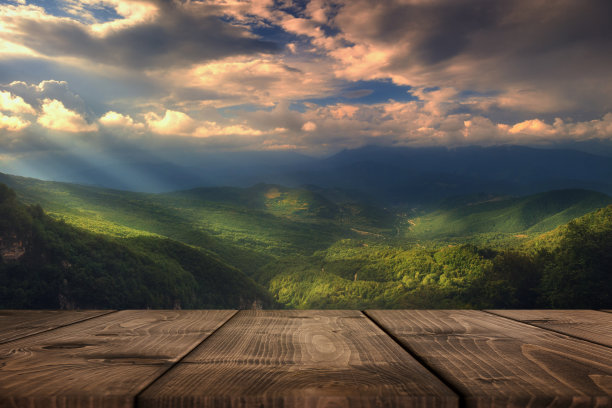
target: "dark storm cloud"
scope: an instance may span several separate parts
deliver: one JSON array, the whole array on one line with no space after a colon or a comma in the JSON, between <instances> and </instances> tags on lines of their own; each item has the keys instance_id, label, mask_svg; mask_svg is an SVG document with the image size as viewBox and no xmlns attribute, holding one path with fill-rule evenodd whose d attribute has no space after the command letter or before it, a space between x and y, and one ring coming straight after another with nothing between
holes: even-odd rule
<instances>
[{"instance_id":1,"label":"dark storm cloud","mask_svg":"<svg viewBox=\"0 0 612 408\"><path fill-rule=\"evenodd\" d=\"M406 4L398 2L385 8L373 23L375 27L375 38L384 42L397 42L399 37L414 44L410 57L428 63L435 63L452 57L462 52L470 43L470 38L475 32L490 28L496 25L509 7L510 1L505 3L487 0L457 0L448 2L427 2L416 4Z\"/></svg>"},{"instance_id":2,"label":"dark storm cloud","mask_svg":"<svg viewBox=\"0 0 612 408\"><path fill-rule=\"evenodd\" d=\"M154 21L137 24L127 28L114 31L100 37L91 33L86 26L76 21L67 19L38 19L22 17L13 22L18 27L17 41L43 54L51 56L69 56L80 57L106 64L136 68L153 68L166 67L236 55L251 54L261 52L275 52L277 48L276 44L249 36L244 28L234 26L221 20L218 15L210 14L216 10L203 4L160 1L156 4L159 10Z\"/></svg>"},{"instance_id":3,"label":"dark storm cloud","mask_svg":"<svg viewBox=\"0 0 612 408\"><path fill-rule=\"evenodd\" d=\"M350 7L378 9L372 15L365 32L368 37L381 42L394 43L406 41L411 43L411 58L430 64L440 62L466 52L474 53L487 52L521 54L525 56L567 47L577 43L595 45L609 44L612 40L612 25L608 22L612 12L612 2L605 0L590 0L586 1L566 0L549 1L545 0L509 0L501 1L479 0L452 0L408 3L403 1L392 1L381 3L371 0L357 2ZM350 22L352 16L345 16L345 22Z\"/></svg>"},{"instance_id":4,"label":"dark storm cloud","mask_svg":"<svg viewBox=\"0 0 612 408\"><path fill-rule=\"evenodd\" d=\"M596 118L610 111L612 107L609 95L612 91L610 76L612 64L612 24L608 21L612 13L612 0L577 0L507 0L501 1L479 0L392 1L355 0L347 3L336 18L336 23L353 43L369 43L371 49L382 48L391 51L385 63L377 68L376 77L400 75L414 86L431 86L452 87L460 91L473 90L481 92L500 91L498 98L489 98L488 110L497 106L504 110L523 111L523 116L545 113Z\"/></svg>"}]
</instances>

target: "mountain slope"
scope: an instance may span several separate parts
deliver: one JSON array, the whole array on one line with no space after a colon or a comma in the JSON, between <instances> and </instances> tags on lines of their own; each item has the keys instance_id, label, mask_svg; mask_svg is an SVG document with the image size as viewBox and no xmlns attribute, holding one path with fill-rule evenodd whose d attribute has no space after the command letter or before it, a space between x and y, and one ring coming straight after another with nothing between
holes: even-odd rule
<instances>
[{"instance_id":1,"label":"mountain slope","mask_svg":"<svg viewBox=\"0 0 612 408\"><path fill-rule=\"evenodd\" d=\"M161 236L199 247L216 254L224 260L244 271L251 267L257 267L271 261L271 256L255 252L242 245L233 245L231 241L222 239L215 235L216 231L208 229L201 225L203 218L202 214L184 211L155 201L156 194L139 193L66 183L45 181L9 175L0 173L0 182L5 183L16 191L19 199L28 204L41 204L52 217L63 220L72 225L97 233L119 237Z\"/></svg>"},{"instance_id":2,"label":"mountain slope","mask_svg":"<svg viewBox=\"0 0 612 408\"><path fill-rule=\"evenodd\" d=\"M91 233L52 219L44 213L40 206L26 206L17 201L13 191L0 183L0 308L170 308L177 307L200 308L249 308L254 302L268 307L275 304L266 290L239 271L205 252L167 239L145 237L118 239Z\"/></svg>"},{"instance_id":3,"label":"mountain slope","mask_svg":"<svg viewBox=\"0 0 612 408\"><path fill-rule=\"evenodd\" d=\"M64 183L51 182L0 174L0 180L15 189L22 200L30 204L39 203L53 216L92 231L122 237L130 237L147 235L164 236L214 252L227 262L250 274L276 257L297 253L305 254L332 244L335 240L357 234L351 228L379 234L393 229L395 216L385 210L356 202L335 203L321 193L302 188L295 189L276 185L259 184L249 188L223 187L211 187L161 194L137 193Z\"/></svg>"},{"instance_id":4,"label":"mountain slope","mask_svg":"<svg viewBox=\"0 0 612 408\"><path fill-rule=\"evenodd\" d=\"M549 250L537 252L536 261L542 270L542 289L544 301L552 307L559 308L609 308L612 302L612 205L573 220L548 234L547 238Z\"/></svg>"},{"instance_id":5,"label":"mountain slope","mask_svg":"<svg viewBox=\"0 0 612 408\"><path fill-rule=\"evenodd\" d=\"M425 238L458 237L484 233L534 233L548 231L575 218L612 203L612 198L602 193L586 190L571 189L551 191L525 197L513 198L495 197L456 206L456 203L448 204L440 209L414 220L406 236Z\"/></svg>"}]
</instances>

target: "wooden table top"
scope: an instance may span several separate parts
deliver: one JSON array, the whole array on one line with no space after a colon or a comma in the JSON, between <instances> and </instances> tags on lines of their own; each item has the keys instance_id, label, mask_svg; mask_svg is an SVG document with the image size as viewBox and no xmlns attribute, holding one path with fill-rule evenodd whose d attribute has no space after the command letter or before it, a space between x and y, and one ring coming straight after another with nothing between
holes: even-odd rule
<instances>
[{"instance_id":1,"label":"wooden table top","mask_svg":"<svg viewBox=\"0 0 612 408\"><path fill-rule=\"evenodd\" d=\"M338 310L279 310L259 311L207 310L43 311L25 310L0 310L0 407L216 407L223 408L458 407L612 407L612 314L608 311L580 310Z\"/></svg>"}]
</instances>

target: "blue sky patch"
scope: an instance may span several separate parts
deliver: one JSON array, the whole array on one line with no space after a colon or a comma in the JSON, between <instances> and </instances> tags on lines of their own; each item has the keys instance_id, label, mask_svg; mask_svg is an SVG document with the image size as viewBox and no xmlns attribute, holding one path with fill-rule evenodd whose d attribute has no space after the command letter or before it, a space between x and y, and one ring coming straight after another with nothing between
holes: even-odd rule
<instances>
[{"instance_id":1,"label":"blue sky patch","mask_svg":"<svg viewBox=\"0 0 612 408\"><path fill-rule=\"evenodd\" d=\"M28 4L39 6L44 8L48 14L60 17L69 17L84 23L92 23L78 14L70 13L69 5L60 0L29 0ZM124 18L121 15L117 14L114 8L112 7L101 5L92 6L81 4L81 7L88 12L100 23Z\"/></svg>"},{"instance_id":2,"label":"blue sky patch","mask_svg":"<svg viewBox=\"0 0 612 408\"><path fill-rule=\"evenodd\" d=\"M383 103L392 100L402 102L418 100L419 99L410 92L412 88L410 86L396 85L390 80L373 80L371 81L359 81L348 83L339 90L338 94L330 97L310 99L305 100L302 102L309 102L324 106L342 103L371 104Z\"/></svg>"}]
</instances>

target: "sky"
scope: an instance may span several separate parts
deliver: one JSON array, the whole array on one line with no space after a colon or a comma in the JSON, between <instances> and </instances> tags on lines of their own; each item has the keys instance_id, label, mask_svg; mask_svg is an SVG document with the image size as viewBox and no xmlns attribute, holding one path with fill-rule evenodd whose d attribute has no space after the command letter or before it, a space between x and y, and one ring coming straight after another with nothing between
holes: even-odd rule
<instances>
[{"instance_id":1,"label":"sky","mask_svg":"<svg viewBox=\"0 0 612 408\"><path fill-rule=\"evenodd\" d=\"M0 161L4 169L66 153L92 161L137 151L163 158L219 151L288 151L319 156L371 144L394 146L446 146L514 144L544 146L612 138L612 2L608 0L233 0L180 1L162 0L17 0L0 2Z\"/></svg>"}]
</instances>

